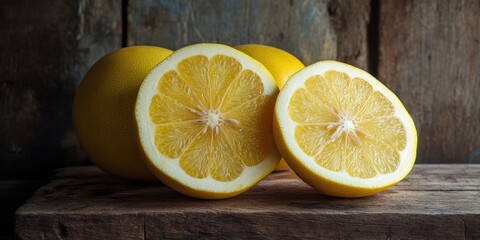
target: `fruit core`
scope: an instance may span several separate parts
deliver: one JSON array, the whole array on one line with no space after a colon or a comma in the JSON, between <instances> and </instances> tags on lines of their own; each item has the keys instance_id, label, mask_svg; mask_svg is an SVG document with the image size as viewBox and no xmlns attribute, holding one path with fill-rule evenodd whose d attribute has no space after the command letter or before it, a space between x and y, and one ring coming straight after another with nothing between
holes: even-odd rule
<instances>
[{"instance_id":1,"label":"fruit core","mask_svg":"<svg viewBox=\"0 0 480 240\"><path fill-rule=\"evenodd\" d=\"M203 124L202 133L206 134L209 127L215 134L218 134L224 124L240 125L239 121L233 118L228 118L223 115L218 109L206 109L201 106L197 106L198 109L190 108L189 109L190 111L194 113L199 117L195 122L199 124Z\"/></svg>"},{"instance_id":2,"label":"fruit core","mask_svg":"<svg viewBox=\"0 0 480 240\"><path fill-rule=\"evenodd\" d=\"M355 144L359 145L361 144L361 140L360 135L364 136L366 135L363 131L359 129L351 115L341 112L343 113L341 113L337 115L338 119L338 121L329 123L327 125L327 130L331 130L330 135L330 141L334 141L344 133L345 133L348 138L352 139Z\"/></svg>"}]
</instances>

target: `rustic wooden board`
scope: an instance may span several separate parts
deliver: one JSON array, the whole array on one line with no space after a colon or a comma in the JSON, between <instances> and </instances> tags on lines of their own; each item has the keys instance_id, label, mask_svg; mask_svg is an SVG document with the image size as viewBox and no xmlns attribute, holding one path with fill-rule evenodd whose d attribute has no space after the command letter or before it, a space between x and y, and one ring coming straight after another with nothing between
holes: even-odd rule
<instances>
[{"instance_id":1,"label":"rustic wooden board","mask_svg":"<svg viewBox=\"0 0 480 240\"><path fill-rule=\"evenodd\" d=\"M378 68L380 80L393 90L405 104L415 121L419 135L418 162L437 162L480 163L480 27L480 4L478 0L419 1L411 0L402 1L390 0L381 0L380 4L379 41L380 52Z\"/></svg>"},{"instance_id":2,"label":"rustic wooden board","mask_svg":"<svg viewBox=\"0 0 480 240\"><path fill-rule=\"evenodd\" d=\"M301 181L291 172L284 172L271 175L246 193L230 199L211 201L188 198L160 184L145 184L128 182L110 177L93 167L66 168L60 171L52 182L38 190L34 196L16 212L16 234L19 239L168 239L202 238L231 239L245 238L252 239L388 239L480 239L480 165L415 165L411 174L403 181L385 192L369 197L354 199L332 198L320 194Z\"/></svg>"},{"instance_id":3,"label":"rustic wooden board","mask_svg":"<svg viewBox=\"0 0 480 240\"><path fill-rule=\"evenodd\" d=\"M202 42L216 42L231 45L250 43L267 44L285 49L301 59L304 63L309 64L324 59L340 59L366 69L367 65L367 52L366 27L369 20L369 0L357 1L333 0L328 1L318 0L307 0L303 1L293 0L264 0L258 1L218 0L195 1L187 0L175 1L163 0L157 1L149 0L147 1L129 1L128 12L128 45L141 44L158 45L172 49L176 49L190 44Z\"/></svg>"},{"instance_id":4,"label":"rustic wooden board","mask_svg":"<svg viewBox=\"0 0 480 240\"><path fill-rule=\"evenodd\" d=\"M46 181L24 180L0 180L0 230L0 239L14 239L14 218L15 212L27 199L31 197L34 192L40 187L46 183Z\"/></svg>"},{"instance_id":5,"label":"rustic wooden board","mask_svg":"<svg viewBox=\"0 0 480 240\"><path fill-rule=\"evenodd\" d=\"M121 0L95 1L55 1L51 0L43 1L8 0L0 2L0 56L0 179L31 179L48 178L52 170L60 166L83 164L87 162L82 151L80 151L71 126L71 107L75 88L89 67L102 55L121 46Z\"/></svg>"}]
</instances>

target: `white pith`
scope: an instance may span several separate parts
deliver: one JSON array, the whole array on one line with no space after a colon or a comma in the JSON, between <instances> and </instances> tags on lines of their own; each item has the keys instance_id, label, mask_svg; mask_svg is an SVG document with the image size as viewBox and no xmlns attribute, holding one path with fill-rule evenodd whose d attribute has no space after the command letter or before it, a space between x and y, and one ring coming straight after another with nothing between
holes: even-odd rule
<instances>
[{"instance_id":1,"label":"white pith","mask_svg":"<svg viewBox=\"0 0 480 240\"><path fill-rule=\"evenodd\" d=\"M220 132L223 125L226 124L239 125L240 123L239 121L233 118L228 118L223 115L219 108L206 109L198 105L197 109L189 108L190 111L196 114L199 118L194 122L202 125L202 134L206 134L209 127L216 135Z\"/></svg>"},{"instance_id":2,"label":"white pith","mask_svg":"<svg viewBox=\"0 0 480 240\"><path fill-rule=\"evenodd\" d=\"M329 137L329 141L334 141L343 134L344 134L348 137L346 138L351 138L356 144L360 144L361 141L358 135L363 132L361 131L355 123L355 122L354 118L347 113L343 112L340 112L337 116L338 120L335 122L328 123L327 128L329 130L333 130Z\"/></svg>"},{"instance_id":3,"label":"white pith","mask_svg":"<svg viewBox=\"0 0 480 240\"><path fill-rule=\"evenodd\" d=\"M251 70L259 76L263 84L264 94L270 96L278 93L278 89L270 73L259 63L241 52L226 46L215 44L197 44L178 50L155 67L146 78L140 88L136 105L135 115L140 133L140 141L144 151L152 164L166 175L189 188L207 192L215 192L222 193L235 192L253 184L261 179L274 169L281 157L273 143L266 159L257 165L251 167L245 166L243 171L239 177L232 181L228 182L221 182L212 178L211 176L201 179L196 178L189 175L180 167L178 159L172 159L160 153L154 143L155 124L151 120L149 116L149 107L152 97L158 93L156 86L159 80L163 74L171 70L176 70L178 63L182 60L193 56L202 55L210 59L214 56L219 54L235 58L242 66L242 70ZM206 109L199 107L194 109L188 109L198 116L196 123L200 124L203 133L210 129L215 133L221 132L222 125L227 124L237 125L240 123L236 119L230 118L225 118L222 112L217 109Z\"/></svg>"},{"instance_id":4,"label":"white pith","mask_svg":"<svg viewBox=\"0 0 480 240\"><path fill-rule=\"evenodd\" d=\"M278 120L281 133L285 142L289 150L304 167L321 176L335 182L350 186L366 188L379 188L400 181L411 169L415 160L416 148L415 148L417 139L415 127L412 119L400 101L390 90L369 74L361 70L346 64L332 61L322 61L307 67L294 75L289 79L279 95L277 99L275 113ZM373 90L381 92L392 104L395 110L394 116L398 118L403 123L406 130L406 146L404 150L399 151L400 159L400 163L396 171L388 174L380 174L372 178L363 178L353 177L344 171L338 172L329 170L321 166L314 161L314 157L308 155L304 152L295 140L294 131L298 123L294 122L288 115L288 106L293 92L300 88L304 88L305 81L311 77L317 75L322 75L332 70L346 73L351 79L358 78L364 79L372 86ZM333 132L330 136L331 141L342 134L346 134L356 142L361 140L355 135L362 134L361 129L356 129L355 119L350 118L346 113L340 113L338 122L330 123L326 128L334 128Z\"/></svg>"}]
</instances>

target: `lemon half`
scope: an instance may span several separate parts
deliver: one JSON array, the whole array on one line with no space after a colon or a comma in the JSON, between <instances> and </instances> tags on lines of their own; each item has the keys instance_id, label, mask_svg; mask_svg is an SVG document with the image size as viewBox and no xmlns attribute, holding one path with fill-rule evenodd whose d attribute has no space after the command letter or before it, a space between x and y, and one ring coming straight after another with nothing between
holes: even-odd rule
<instances>
[{"instance_id":1,"label":"lemon half","mask_svg":"<svg viewBox=\"0 0 480 240\"><path fill-rule=\"evenodd\" d=\"M367 196L381 191L402 180L411 170L415 161L417 141L417 134L413 120L398 98L385 86L365 71L343 63L332 61L321 61L298 72L289 79L279 95L275 106L274 123L275 139L281 153L295 173L306 182L321 192L332 196L349 197Z\"/></svg>"},{"instance_id":2,"label":"lemon half","mask_svg":"<svg viewBox=\"0 0 480 240\"><path fill-rule=\"evenodd\" d=\"M142 84L139 92L135 110L135 117L138 128L140 148L148 167L165 184L182 193L194 197L211 199L231 197L247 190L273 170L281 158L274 143L272 128L273 111L278 89L273 78L263 65L245 54L230 47L219 44L196 44L177 50L153 69Z\"/></svg>"}]
</instances>

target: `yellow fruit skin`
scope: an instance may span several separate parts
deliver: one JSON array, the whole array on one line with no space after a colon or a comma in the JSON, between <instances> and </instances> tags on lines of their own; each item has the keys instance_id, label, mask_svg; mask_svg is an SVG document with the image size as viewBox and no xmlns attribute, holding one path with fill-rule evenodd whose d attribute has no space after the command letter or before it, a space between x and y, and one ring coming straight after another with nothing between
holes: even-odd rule
<instances>
[{"instance_id":1,"label":"yellow fruit skin","mask_svg":"<svg viewBox=\"0 0 480 240\"><path fill-rule=\"evenodd\" d=\"M274 47L264 45L254 44L247 44L243 45L233 47L243 52L255 59L264 65L270 72L276 81L279 88L281 90L288 79L295 73L305 67L303 63L298 59L296 57L285 51Z\"/></svg>"},{"instance_id":2,"label":"yellow fruit skin","mask_svg":"<svg viewBox=\"0 0 480 240\"><path fill-rule=\"evenodd\" d=\"M303 63L297 58L291 54L281 49L265 45L255 44L245 44L233 47L243 52L255 59L264 65L270 72L274 78L280 90L282 89L286 82L292 75L305 67ZM275 171L279 171L288 170L289 168L288 164L282 159L279 163Z\"/></svg>"},{"instance_id":3,"label":"yellow fruit skin","mask_svg":"<svg viewBox=\"0 0 480 240\"><path fill-rule=\"evenodd\" d=\"M289 165L287 164L283 158L282 158L277 166L274 171L284 171L290 169Z\"/></svg>"},{"instance_id":4,"label":"yellow fruit skin","mask_svg":"<svg viewBox=\"0 0 480 240\"><path fill-rule=\"evenodd\" d=\"M94 64L87 73L77 89L73 107L73 124L80 144L92 162L106 172L115 176L131 180L150 181L156 180L142 161L135 142L134 108L139 87L152 68L172 53L172 51L164 48L149 46L133 46L120 49L112 52L103 57Z\"/></svg>"}]
</instances>

